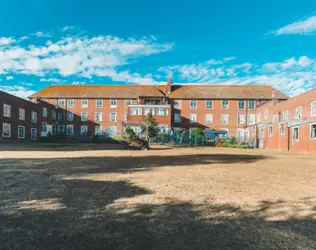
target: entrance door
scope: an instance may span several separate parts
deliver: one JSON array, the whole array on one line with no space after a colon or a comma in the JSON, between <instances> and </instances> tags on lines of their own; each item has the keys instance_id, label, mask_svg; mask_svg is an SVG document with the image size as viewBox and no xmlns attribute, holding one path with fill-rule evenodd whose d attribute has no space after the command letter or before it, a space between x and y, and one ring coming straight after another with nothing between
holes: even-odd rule
<instances>
[{"instance_id":1,"label":"entrance door","mask_svg":"<svg viewBox=\"0 0 316 250\"><path fill-rule=\"evenodd\" d=\"M259 141L259 147L260 149L264 149L264 139L260 138Z\"/></svg>"}]
</instances>

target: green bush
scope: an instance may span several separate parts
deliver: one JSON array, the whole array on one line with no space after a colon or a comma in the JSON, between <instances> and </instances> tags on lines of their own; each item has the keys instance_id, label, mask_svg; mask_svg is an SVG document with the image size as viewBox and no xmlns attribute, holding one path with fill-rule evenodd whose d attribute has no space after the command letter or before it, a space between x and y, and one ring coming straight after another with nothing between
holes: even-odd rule
<instances>
[{"instance_id":1,"label":"green bush","mask_svg":"<svg viewBox=\"0 0 316 250\"><path fill-rule=\"evenodd\" d=\"M187 134L187 131L183 130L181 133L180 140L180 144L183 144L184 143L184 139Z\"/></svg>"},{"instance_id":2,"label":"green bush","mask_svg":"<svg viewBox=\"0 0 316 250\"><path fill-rule=\"evenodd\" d=\"M204 135L204 133L202 129L198 128L193 128L190 130L191 136L193 135L194 136Z\"/></svg>"},{"instance_id":3,"label":"green bush","mask_svg":"<svg viewBox=\"0 0 316 250\"><path fill-rule=\"evenodd\" d=\"M127 144L129 147L137 149L147 149L149 148L149 144L147 140L141 138L137 135L135 134L133 130L129 129L130 130L126 130L125 134L125 138L124 142L122 140L122 143Z\"/></svg>"}]
</instances>

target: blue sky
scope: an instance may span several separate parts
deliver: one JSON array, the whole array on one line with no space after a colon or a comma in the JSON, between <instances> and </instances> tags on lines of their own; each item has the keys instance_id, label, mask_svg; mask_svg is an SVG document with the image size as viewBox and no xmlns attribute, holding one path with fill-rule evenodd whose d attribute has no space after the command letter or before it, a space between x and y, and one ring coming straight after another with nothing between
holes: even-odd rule
<instances>
[{"instance_id":1,"label":"blue sky","mask_svg":"<svg viewBox=\"0 0 316 250\"><path fill-rule=\"evenodd\" d=\"M0 0L0 89L19 96L25 97L44 87L55 84L161 84L166 82L168 76L172 76L174 83L209 84L253 84L270 85L292 96L296 95L316 86L316 0L282 0L274 1L225 0L221 1L205 0L185 1L111 0Z\"/></svg>"}]
</instances>

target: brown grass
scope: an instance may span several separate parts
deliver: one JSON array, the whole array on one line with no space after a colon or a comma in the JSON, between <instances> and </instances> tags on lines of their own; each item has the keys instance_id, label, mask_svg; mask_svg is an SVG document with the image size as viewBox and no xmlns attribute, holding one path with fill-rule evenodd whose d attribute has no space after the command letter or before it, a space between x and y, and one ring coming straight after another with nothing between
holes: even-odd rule
<instances>
[{"instance_id":1,"label":"brown grass","mask_svg":"<svg viewBox=\"0 0 316 250\"><path fill-rule=\"evenodd\" d=\"M125 151L115 144L110 146L85 144L77 145L18 145L8 144L0 146L0 249L316 249L316 156L253 150L221 148L179 148L157 147L148 151Z\"/></svg>"}]
</instances>

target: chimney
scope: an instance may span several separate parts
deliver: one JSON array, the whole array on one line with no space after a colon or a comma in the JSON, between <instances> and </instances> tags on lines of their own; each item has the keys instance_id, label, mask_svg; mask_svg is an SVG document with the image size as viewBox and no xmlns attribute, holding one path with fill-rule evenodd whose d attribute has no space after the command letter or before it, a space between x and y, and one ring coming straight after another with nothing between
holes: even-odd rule
<instances>
[{"instance_id":1,"label":"chimney","mask_svg":"<svg viewBox=\"0 0 316 250\"><path fill-rule=\"evenodd\" d=\"M278 104L278 100L276 96L276 91L272 91L272 96L271 97L273 106L276 106L274 105Z\"/></svg>"},{"instance_id":2,"label":"chimney","mask_svg":"<svg viewBox=\"0 0 316 250\"><path fill-rule=\"evenodd\" d=\"M169 94L171 93L172 84L172 80L169 76L168 81L166 87L166 93Z\"/></svg>"}]
</instances>

